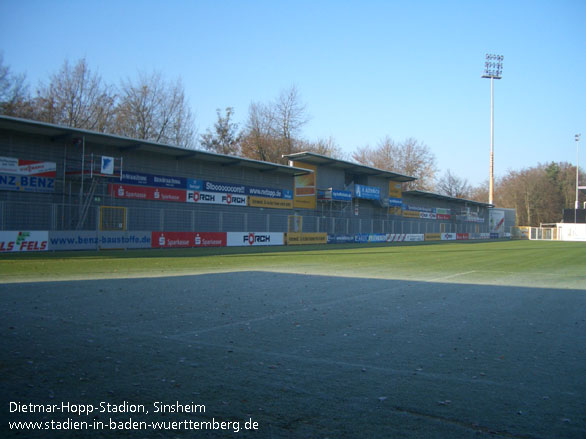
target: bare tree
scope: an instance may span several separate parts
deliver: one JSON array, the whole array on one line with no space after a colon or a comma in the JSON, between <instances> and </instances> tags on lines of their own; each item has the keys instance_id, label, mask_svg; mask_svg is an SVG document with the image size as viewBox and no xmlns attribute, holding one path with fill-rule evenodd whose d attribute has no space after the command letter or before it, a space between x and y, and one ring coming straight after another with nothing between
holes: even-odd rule
<instances>
[{"instance_id":1,"label":"bare tree","mask_svg":"<svg viewBox=\"0 0 586 439\"><path fill-rule=\"evenodd\" d=\"M315 142L305 141L300 142L298 146L299 150L311 152L322 155L342 160L346 158L346 154L345 153L336 142L333 136L325 139L319 139Z\"/></svg>"},{"instance_id":2,"label":"bare tree","mask_svg":"<svg viewBox=\"0 0 586 439\"><path fill-rule=\"evenodd\" d=\"M442 177L438 181L436 187L436 191L440 194L446 195L451 197L462 198L469 198L471 195L471 188L467 180L460 178L455 175L448 169Z\"/></svg>"},{"instance_id":3,"label":"bare tree","mask_svg":"<svg viewBox=\"0 0 586 439\"><path fill-rule=\"evenodd\" d=\"M238 132L238 125L231 120L234 110L231 106L225 109L225 116L222 116L220 109L216 110L218 119L214 125L214 132L208 129L206 133L201 136L201 145L207 150L222 154L239 155L240 153L240 135Z\"/></svg>"},{"instance_id":4,"label":"bare tree","mask_svg":"<svg viewBox=\"0 0 586 439\"><path fill-rule=\"evenodd\" d=\"M110 87L104 84L100 76L96 73L92 73L85 59L81 59L72 67L66 59L59 72L53 75L47 85L40 84L35 101L36 118L42 121L80 128L101 131L108 131L114 111L115 98L111 91Z\"/></svg>"},{"instance_id":5,"label":"bare tree","mask_svg":"<svg viewBox=\"0 0 586 439\"><path fill-rule=\"evenodd\" d=\"M309 120L305 105L301 101L300 95L296 87L292 86L288 89L283 90L275 101L269 104L257 103L252 103L249 108L249 114L242 142L242 154L246 157L278 163L284 163L283 155L297 152L303 148L304 142L301 138L301 131L303 127Z\"/></svg>"},{"instance_id":6,"label":"bare tree","mask_svg":"<svg viewBox=\"0 0 586 439\"><path fill-rule=\"evenodd\" d=\"M403 143L396 143L387 136L379 142L379 146L375 148L365 147L359 148L352 156L356 162L377 168L391 171L415 177L418 180L406 184L406 189L416 189L432 191L434 188L436 169L435 157L427 146L411 138L406 139Z\"/></svg>"},{"instance_id":7,"label":"bare tree","mask_svg":"<svg viewBox=\"0 0 586 439\"><path fill-rule=\"evenodd\" d=\"M249 107L248 119L245 128L241 143L241 151L243 156L257 160L273 162L277 163L282 161L279 148L273 132L274 118L270 107L261 103L256 103L252 102Z\"/></svg>"},{"instance_id":8,"label":"bare tree","mask_svg":"<svg viewBox=\"0 0 586 439\"><path fill-rule=\"evenodd\" d=\"M184 91L182 83L179 79L174 82L166 82L159 73L155 72L149 75L140 73L137 81L126 80L122 82L120 90L120 101L116 111L116 118L115 131L119 134L134 138L175 145L193 149L195 145L196 130L193 119Z\"/></svg>"},{"instance_id":9,"label":"bare tree","mask_svg":"<svg viewBox=\"0 0 586 439\"><path fill-rule=\"evenodd\" d=\"M28 87L26 83L26 75L22 74L13 74L8 66L4 65L3 54L0 52L0 114L21 117L30 117L31 112L30 99L28 95Z\"/></svg>"},{"instance_id":10,"label":"bare tree","mask_svg":"<svg viewBox=\"0 0 586 439\"><path fill-rule=\"evenodd\" d=\"M307 124L309 120L305 104L302 103L300 94L296 86L292 86L282 91L273 106L272 113L274 117L274 124L273 129L275 132L275 137L279 138L283 144L282 151L285 154L290 154L296 151L296 144L303 126Z\"/></svg>"}]
</instances>

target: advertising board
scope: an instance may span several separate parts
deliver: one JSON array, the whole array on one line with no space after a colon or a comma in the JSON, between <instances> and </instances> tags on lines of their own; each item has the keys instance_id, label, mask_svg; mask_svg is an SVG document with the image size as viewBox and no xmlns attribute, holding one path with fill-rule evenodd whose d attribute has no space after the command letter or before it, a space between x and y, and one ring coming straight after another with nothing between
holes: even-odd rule
<instances>
[{"instance_id":1,"label":"advertising board","mask_svg":"<svg viewBox=\"0 0 586 439\"><path fill-rule=\"evenodd\" d=\"M293 161L293 166L313 171L303 175L296 175L294 178L294 190L293 199L295 208L315 209L317 204L316 175L317 167L306 163L298 162Z\"/></svg>"},{"instance_id":2,"label":"advertising board","mask_svg":"<svg viewBox=\"0 0 586 439\"><path fill-rule=\"evenodd\" d=\"M441 233L429 233L425 234L425 241L437 241L441 240Z\"/></svg>"},{"instance_id":3,"label":"advertising board","mask_svg":"<svg viewBox=\"0 0 586 439\"><path fill-rule=\"evenodd\" d=\"M55 187L56 167L56 163L52 162L29 160L7 157L0 157L0 190L35 192L54 192Z\"/></svg>"},{"instance_id":4,"label":"advertising board","mask_svg":"<svg viewBox=\"0 0 586 439\"><path fill-rule=\"evenodd\" d=\"M2 231L0 234L0 252L23 252L46 251L48 250L48 231Z\"/></svg>"},{"instance_id":5,"label":"advertising board","mask_svg":"<svg viewBox=\"0 0 586 439\"><path fill-rule=\"evenodd\" d=\"M457 240L457 234L455 233L442 233L441 236L441 240Z\"/></svg>"},{"instance_id":6,"label":"advertising board","mask_svg":"<svg viewBox=\"0 0 586 439\"><path fill-rule=\"evenodd\" d=\"M242 195L227 193L197 191L187 191L187 202L203 204L216 204L240 206L247 206L247 195Z\"/></svg>"},{"instance_id":7,"label":"advertising board","mask_svg":"<svg viewBox=\"0 0 586 439\"><path fill-rule=\"evenodd\" d=\"M284 245L284 233L264 232L227 232L227 246L265 246Z\"/></svg>"},{"instance_id":8,"label":"advertising board","mask_svg":"<svg viewBox=\"0 0 586 439\"><path fill-rule=\"evenodd\" d=\"M49 231L49 251L72 250L87 250L110 249L117 249L121 248L128 249L151 248L151 231L99 231Z\"/></svg>"},{"instance_id":9,"label":"advertising board","mask_svg":"<svg viewBox=\"0 0 586 439\"><path fill-rule=\"evenodd\" d=\"M468 240L469 238L469 234L467 233L457 233L456 235L456 239L459 240Z\"/></svg>"},{"instance_id":10,"label":"advertising board","mask_svg":"<svg viewBox=\"0 0 586 439\"><path fill-rule=\"evenodd\" d=\"M177 248L200 247L221 247L226 246L226 232L152 232L152 248Z\"/></svg>"},{"instance_id":11,"label":"advertising board","mask_svg":"<svg viewBox=\"0 0 586 439\"><path fill-rule=\"evenodd\" d=\"M354 243L355 237L352 235L328 235L327 239L327 243L330 244Z\"/></svg>"},{"instance_id":12,"label":"advertising board","mask_svg":"<svg viewBox=\"0 0 586 439\"><path fill-rule=\"evenodd\" d=\"M357 184L356 183L354 187L355 191L355 197L358 198L374 200L380 200L380 187L375 187Z\"/></svg>"},{"instance_id":13,"label":"advertising board","mask_svg":"<svg viewBox=\"0 0 586 439\"><path fill-rule=\"evenodd\" d=\"M139 186L120 184L110 184L109 187L110 194L116 198L132 199L158 201L182 202L186 202L186 191L177 189L162 188L156 187Z\"/></svg>"},{"instance_id":14,"label":"advertising board","mask_svg":"<svg viewBox=\"0 0 586 439\"><path fill-rule=\"evenodd\" d=\"M249 206L254 207L265 208L288 209L293 209L293 200L286 199L272 198L249 196L248 198Z\"/></svg>"},{"instance_id":15,"label":"advertising board","mask_svg":"<svg viewBox=\"0 0 586 439\"><path fill-rule=\"evenodd\" d=\"M490 232L498 234L502 232L504 233L505 211L497 209L489 209L489 228Z\"/></svg>"},{"instance_id":16,"label":"advertising board","mask_svg":"<svg viewBox=\"0 0 586 439\"><path fill-rule=\"evenodd\" d=\"M297 245L320 244L327 244L328 237L326 233L287 233L287 245Z\"/></svg>"}]
</instances>

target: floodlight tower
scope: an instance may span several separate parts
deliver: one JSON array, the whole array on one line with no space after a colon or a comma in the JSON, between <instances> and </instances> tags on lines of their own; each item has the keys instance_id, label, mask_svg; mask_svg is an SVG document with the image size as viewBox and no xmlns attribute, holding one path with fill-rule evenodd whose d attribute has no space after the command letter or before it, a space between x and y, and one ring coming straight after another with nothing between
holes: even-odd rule
<instances>
[{"instance_id":1,"label":"floodlight tower","mask_svg":"<svg viewBox=\"0 0 586 439\"><path fill-rule=\"evenodd\" d=\"M579 149L578 147L581 134L577 134L575 135L576 147L576 194L575 207L576 213L579 208L579 188L580 190L579 183Z\"/></svg>"},{"instance_id":2,"label":"floodlight tower","mask_svg":"<svg viewBox=\"0 0 586 439\"><path fill-rule=\"evenodd\" d=\"M502 70L504 55L486 54L485 67L485 72L482 78L490 78L491 82L491 136L490 159L489 184L489 204L493 204L494 188L494 79L501 79Z\"/></svg>"}]
</instances>

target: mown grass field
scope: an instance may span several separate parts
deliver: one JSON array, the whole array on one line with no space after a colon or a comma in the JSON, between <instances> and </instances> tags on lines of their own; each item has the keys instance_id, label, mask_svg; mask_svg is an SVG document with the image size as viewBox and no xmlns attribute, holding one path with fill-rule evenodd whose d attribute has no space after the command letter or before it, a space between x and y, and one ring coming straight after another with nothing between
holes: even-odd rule
<instances>
[{"instance_id":1,"label":"mown grass field","mask_svg":"<svg viewBox=\"0 0 586 439\"><path fill-rule=\"evenodd\" d=\"M65 437L62 430L8 428L11 422L83 420L104 422L102 426L75 432L75 438L172 438L339 439L373 438L434 439L584 439L586 431L586 316L586 245L582 243L515 241L509 242L465 242L412 244L203 249L16 254L0 254L0 307L3 311L0 387L0 437L51 439ZM148 413L109 413L85 416L68 413L19 413L7 411L11 401L44 404L142 404L151 409ZM110 421L125 422L233 421L243 427L248 419L259 423L258 431L162 430L151 427L136 431L110 427ZM154 402L206 405L205 413L155 413L152 408Z\"/></svg>"},{"instance_id":2,"label":"mown grass field","mask_svg":"<svg viewBox=\"0 0 586 439\"><path fill-rule=\"evenodd\" d=\"M240 271L264 271L389 279L405 279L512 285L586 289L586 244L572 242L507 241L503 242L475 242L357 245L303 246L299 247L256 247L147 250L10 254L0 254L0 282L10 282L163 276Z\"/></svg>"}]
</instances>

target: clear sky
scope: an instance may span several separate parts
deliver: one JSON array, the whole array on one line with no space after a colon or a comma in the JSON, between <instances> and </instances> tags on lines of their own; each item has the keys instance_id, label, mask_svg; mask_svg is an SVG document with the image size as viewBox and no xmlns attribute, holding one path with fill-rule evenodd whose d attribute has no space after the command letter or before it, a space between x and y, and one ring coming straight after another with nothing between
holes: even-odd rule
<instances>
[{"instance_id":1,"label":"clear sky","mask_svg":"<svg viewBox=\"0 0 586 439\"><path fill-rule=\"evenodd\" d=\"M216 121L216 108L234 107L236 121L243 125L251 102L270 102L284 89L296 85L312 119L302 133L309 141L332 136L347 154L364 145L374 146L386 135L397 141L412 137L428 145L436 157L441 174L447 169L476 185L488 179L490 140L490 79L481 79L486 52L504 55L503 79L495 82L495 175L500 176L510 169L516 170L550 161L576 161L575 133L582 133L580 165L586 168L586 0L407 1L255 0L164 1L0 0L0 48L5 62L15 73L26 73L31 88L55 73L66 59L75 62L84 56L92 70L98 72L107 82L118 84L121 79L136 78L139 72L159 71L169 80L181 77L201 134Z\"/></svg>"}]
</instances>

